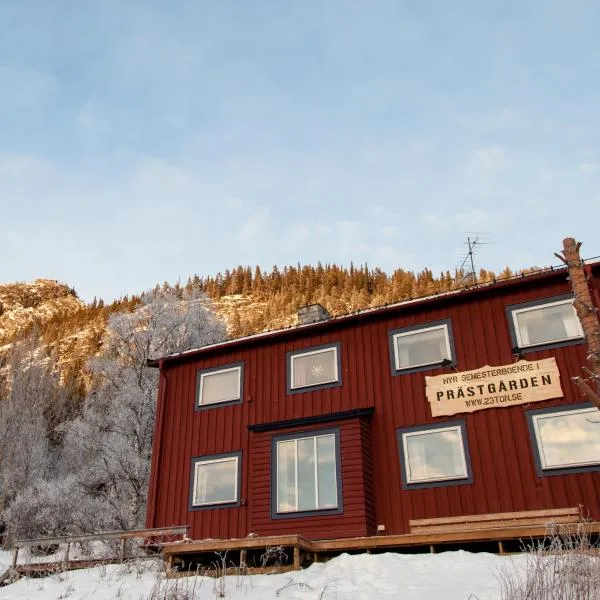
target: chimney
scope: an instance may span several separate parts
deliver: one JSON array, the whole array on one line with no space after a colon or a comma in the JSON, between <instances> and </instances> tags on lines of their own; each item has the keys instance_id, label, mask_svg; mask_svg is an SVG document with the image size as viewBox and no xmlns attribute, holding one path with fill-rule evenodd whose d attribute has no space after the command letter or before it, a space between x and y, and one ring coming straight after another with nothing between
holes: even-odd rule
<instances>
[{"instance_id":1,"label":"chimney","mask_svg":"<svg viewBox=\"0 0 600 600\"><path fill-rule=\"evenodd\" d=\"M301 325L309 324L327 320L331 318L331 316L323 306L317 303L300 307L297 312L298 320L298 324Z\"/></svg>"}]
</instances>

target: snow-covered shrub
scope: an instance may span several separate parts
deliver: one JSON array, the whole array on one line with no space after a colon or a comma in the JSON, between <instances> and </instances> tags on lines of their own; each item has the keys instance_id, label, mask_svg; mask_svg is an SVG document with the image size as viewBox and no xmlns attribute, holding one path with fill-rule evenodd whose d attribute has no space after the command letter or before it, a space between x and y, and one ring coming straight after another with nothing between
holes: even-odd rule
<instances>
[{"instance_id":1,"label":"snow-covered shrub","mask_svg":"<svg viewBox=\"0 0 600 600\"><path fill-rule=\"evenodd\" d=\"M498 570L498 577L501 588L501 600L597 600L600 596L600 547L592 544L584 521L575 530L564 533L555 533L544 540L526 549L526 563L518 567L511 563Z\"/></svg>"},{"instance_id":2,"label":"snow-covered shrub","mask_svg":"<svg viewBox=\"0 0 600 600\"><path fill-rule=\"evenodd\" d=\"M43 536L62 536L80 532L90 532L106 529L106 514L99 499L86 493L74 476L49 481L41 480L35 483L19 494L5 511L4 515L7 525L7 534L10 539L28 539Z\"/></svg>"}]
</instances>

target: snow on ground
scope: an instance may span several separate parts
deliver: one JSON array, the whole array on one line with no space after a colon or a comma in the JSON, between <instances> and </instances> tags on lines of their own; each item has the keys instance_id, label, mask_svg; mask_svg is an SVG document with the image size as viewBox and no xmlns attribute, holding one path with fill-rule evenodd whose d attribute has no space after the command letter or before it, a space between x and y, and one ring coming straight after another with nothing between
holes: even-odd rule
<instances>
[{"instance_id":1,"label":"snow on ground","mask_svg":"<svg viewBox=\"0 0 600 600\"><path fill-rule=\"evenodd\" d=\"M91 569L72 571L38 579L24 579L0 589L1 600L81 600L86 599L109 600L163 600L169 598L182 598L200 600L223 598L230 600L384 600L389 599L400 600L497 600L499 596L499 583L496 577L497 569L511 560L518 567L524 564L524 556L504 557L482 553L473 554L459 551L424 555L405 555L390 553L375 555L342 555L326 563L314 564L306 570L276 575L232 576L221 579L194 577L164 580L156 561L140 561L124 565L101 566ZM10 553L0 551L0 569L10 564Z\"/></svg>"}]
</instances>

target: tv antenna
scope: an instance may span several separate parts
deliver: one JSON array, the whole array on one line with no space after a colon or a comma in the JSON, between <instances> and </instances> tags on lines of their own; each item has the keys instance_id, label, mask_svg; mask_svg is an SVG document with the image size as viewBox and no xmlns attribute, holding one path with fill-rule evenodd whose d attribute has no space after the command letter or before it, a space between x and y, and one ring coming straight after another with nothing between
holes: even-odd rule
<instances>
[{"instance_id":1,"label":"tv antenna","mask_svg":"<svg viewBox=\"0 0 600 600\"><path fill-rule=\"evenodd\" d=\"M481 245L485 245L489 243L489 239L486 234L467 232L468 233L466 241L467 251L458 270L460 272L464 274L460 282L461 284L470 279L473 284L477 283L477 273L476 275L474 256L476 251ZM469 269L465 272L465 268Z\"/></svg>"}]
</instances>

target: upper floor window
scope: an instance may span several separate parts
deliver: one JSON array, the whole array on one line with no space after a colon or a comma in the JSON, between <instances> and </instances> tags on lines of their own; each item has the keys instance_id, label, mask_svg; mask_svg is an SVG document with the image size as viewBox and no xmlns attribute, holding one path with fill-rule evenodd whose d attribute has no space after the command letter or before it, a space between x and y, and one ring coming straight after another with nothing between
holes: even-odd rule
<instances>
[{"instance_id":1,"label":"upper floor window","mask_svg":"<svg viewBox=\"0 0 600 600\"><path fill-rule=\"evenodd\" d=\"M396 330L390 332L390 340L392 364L394 373L418 371L438 366L447 361L454 364L454 352L450 320L445 320L422 325L408 327Z\"/></svg>"},{"instance_id":2,"label":"upper floor window","mask_svg":"<svg viewBox=\"0 0 600 600\"><path fill-rule=\"evenodd\" d=\"M414 427L398 430L398 439L403 469L402 476L404 487L424 487L468 483L472 482L470 465L466 441L465 426L463 420L444 424Z\"/></svg>"},{"instance_id":3,"label":"upper floor window","mask_svg":"<svg viewBox=\"0 0 600 600\"><path fill-rule=\"evenodd\" d=\"M569 343L581 340L583 336L583 331L574 307L571 296L532 302L507 307L509 322L514 347L518 349L538 348L542 346Z\"/></svg>"},{"instance_id":4,"label":"upper floor window","mask_svg":"<svg viewBox=\"0 0 600 600\"><path fill-rule=\"evenodd\" d=\"M239 500L240 461L242 453L232 453L193 458L192 463L192 478L190 498L191 508L209 507L236 504Z\"/></svg>"},{"instance_id":5,"label":"upper floor window","mask_svg":"<svg viewBox=\"0 0 600 600\"><path fill-rule=\"evenodd\" d=\"M334 429L315 432L294 434L275 437L273 443L274 500L273 512L274 516L289 513L302 513L325 510L330 511L341 510L339 446L339 431Z\"/></svg>"},{"instance_id":6,"label":"upper floor window","mask_svg":"<svg viewBox=\"0 0 600 600\"><path fill-rule=\"evenodd\" d=\"M597 470L600 466L600 410L590 405L576 405L572 407L559 407L532 411L528 414L530 429L534 442L534 446L539 474L563 473L567 470Z\"/></svg>"},{"instance_id":7,"label":"upper floor window","mask_svg":"<svg viewBox=\"0 0 600 600\"><path fill-rule=\"evenodd\" d=\"M241 397L243 374L243 363L234 364L201 370L197 371L197 398L196 407L201 408L212 405L225 403L229 404L241 402Z\"/></svg>"},{"instance_id":8,"label":"upper floor window","mask_svg":"<svg viewBox=\"0 0 600 600\"><path fill-rule=\"evenodd\" d=\"M331 345L316 347L305 350L288 352L288 393L294 393L308 389L331 387L341 385L340 361L339 344L331 344Z\"/></svg>"}]
</instances>

